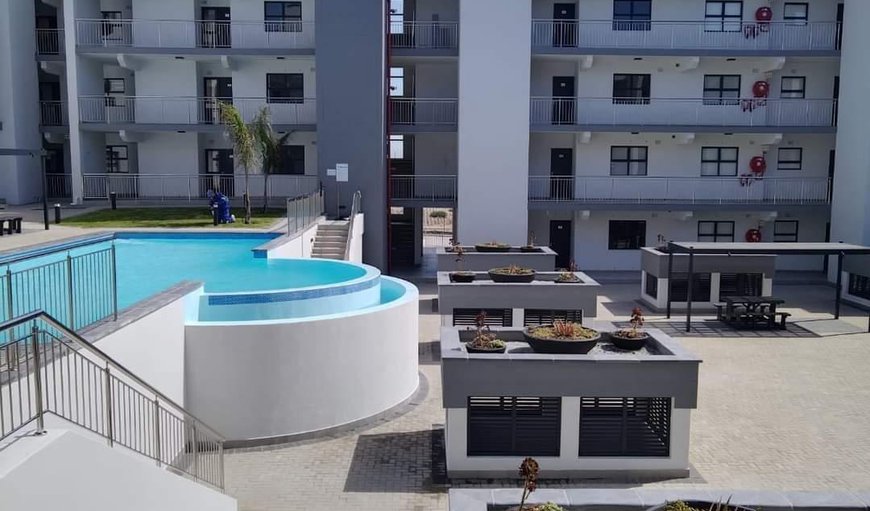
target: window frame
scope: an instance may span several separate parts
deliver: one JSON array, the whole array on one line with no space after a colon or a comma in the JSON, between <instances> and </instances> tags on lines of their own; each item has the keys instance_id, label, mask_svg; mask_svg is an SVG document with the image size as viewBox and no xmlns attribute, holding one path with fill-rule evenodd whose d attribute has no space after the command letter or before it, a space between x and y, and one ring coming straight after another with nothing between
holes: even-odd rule
<instances>
[{"instance_id":1,"label":"window frame","mask_svg":"<svg viewBox=\"0 0 870 511\"><path fill-rule=\"evenodd\" d=\"M613 0L612 30L617 31L647 31L651 30L651 22L652 0ZM617 6L623 3L630 4L629 14L617 14ZM637 4L647 5L647 10L646 14L635 12Z\"/></svg>"},{"instance_id":2,"label":"window frame","mask_svg":"<svg viewBox=\"0 0 870 511\"><path fill-rule=\"evenodd\" d=\"M709 0L705 1L704 32L738 32L742 31L743 26L744 4L742 0ZM727 5L736 4L740 6L740 11L739 15L726 15ZM720 4L721 8L720 10L721 14L715 14L711 15L708 7L712 4ZM731 26L736 23L736 28L726 28Z\"/></svg>"},{"instance_id":3,"label":"window frame","mask_svg":"<svg viewBox=\"0 0 870 511\"><path fill-rule=\"evenodd\" d=\"M266 102L272 104L300 104L304 102L304 82L305 78L303 73L266 73ZM279 96L273 95L273 90L279 90L283 87L274 87L270 81L279 77L287 78L286 91L288 94L294 90L289 81L298 77L299 85L298 91L302 94L298 96Z\"/></svg>"},{"instance_id":4,"label":"window frame","mask_svg":"<svg viewBox=\"0 0 870 511\"><path fill-rule=\"evenodd\" d=\"M644 220L610 220L608 224L608 250L639 250L646 245L646 240L647 222ZM633 240L628 236L627 227L632 224L634 228L641 227L641 234L633 236ZM624 231L615 233L622 236L614 237L614 231L620 229L620 226Z\"/></svg>"},{"instance_id":5,"label":"window frame","mask_svg":"<svg viewBox=\"0 0 870 511\"><path fill-rule=\"evenodd\" d=\"M279 175L305 175L305 146L301 144L286 144L281 146L282 156L281 162L282 162L281 168L274 169L274 174ZM297 153L295 159L293 152Z\"/></svg>"},{"instance_id":6,"label":"window frame","mask_svg":"<svg viewBox=\"0 0 870 511\"><path fill-rule=\"evenodd\" d=\"M809 2L785 2L783 5L783 21L788 24L802 26L808 24L809 12ZM803 16L798 16L788 15L787 11L789 7L803 7Z\"/></svg>"},{"instance_id":7,"label":"window frame","mask_svg":"<svg viewBox=\"0 0 870 511\"><path fill-rule=\"evenodd\" d=\"M651 74L647 73L614 73L612 77L612 100L613 104L649 104L651 96ZM623 91L630 95L617 95L617 84L624 81L628 82L628 86ZM640 79L640 83L635 83L636 79Z\"/></svg>"},{"instance_id":8,"label":"window frame","mask_svg":"<svg viewBox=\"0 0 870 511\"><path fill-rule=\"evenodd\" d=\"M105 165L107 174L130 174L129 161L129 149L128 145L122 144L111 144L105 146ZM117 149L123 149L123 157L117 155L121 152ZM121 162L126 170L121 170Z\"/></svg>"},{"instance_id":9,"label":"window frame","mask_svg":"<svg viewBox=\"0 0 870 511\"><path fill-rule=\"evenodd\" d=\"M284 0L270 0L264 2L264 30L268 33L279 33L302 32L302 18L303 14L302 7L302 2L297 0L290 1ZM280 6L282 11L281 15L269 14L269 7ZM298 15L294 14L288 14L288 8L294 8L298 9Z\"/></svg>"},{"instance_id":10,"label":"window frame","mask_svg":"<svg viewBox=\"0 0 870 511\"><path fill-rule=\"evenodd\" d=\"M777 170L802 170L802 163L803 147L779 147L777 154L778 157L777 162ZM797 159L783 159L783 151L797 151Z\"/></svg>"},{"instance_id":11,"label":"window frame","mask_svg":"<svg viewBox=\"0 0 870 511\"><path fill-rule=\"evenodd\" d=\"M739 147L735 146L702 146L701 151L701 166L700 173L701 177L735 177L738 175L739 163ZM733 150L735 153L734 160L729 160L723 159L722 154L723 150ZM717 174L704 173L705 164L716 164ZM733 164L734 168L733 173L722 174L722 170L723 164ZM717 159L705 159L705 152L709 150L717 150Z\"/></svg>"},{"instance_id":12,"label":"window frame","mask_svg":"<svg viewBox=\"0 0 870 511\"><path fill-rule=\"evenodd\" d=\"M697 223L697 242L734 242L735 234L735 221L719 220L699 220ZM707 233L702 233L702 226L708 226L713 225L713 232L709 234ZM720 228L726 226L730 227L730 233L728 233L726 229L720 232Z\"/></svg>"},{"instance_id":13,"label":"window frame","mask_svg":"<svg viewBox=\"0 0 870 511\"><path fill-rule=\"evenodd\" d=\"M626 146L618 145L616 146L611 146L610 161L610 176L648 176L648 146ZM642 164L643 173L631 173L632 168L632 164ZM626 155L625 159L615 158L613 153L618 150L626 150ZM615 173L613 167L618 164L625 164L625 173ZM632 153L636 150L642 150L643 154L642 159L641 157L633 158Z\"/></svg>"},{"instance_id":14,"label":"window frame","mask_svg":"<svg viewBox=\"0 0 870 511\"><path fill-rule=\"evenodd\" d=\"M742 76L738 74L705 74L703 78L703 83L702 96L704 105L738 105L741 96ZM725 87L726 79L733 79L737 78L737 83L736 87ZM708 86L708 80L715 79L719 82L717 87ZM709 93L715 93L715 96L708 96ZM734 95L726 95L726 93L733 93Z\"/></svg>"},{"instance_id":15,"label":"window frame","mask_svg":"<svg viewBox=\"0 0 870 511\"><path fill-rule=\"evenodd\" d=\"M805 99L806 93L806 76L782 76L780 84L780 99ZM785 84L786 80L799 80L800 88L792 88L786 89Z\"/></svg>"},{"instance_id":16,"label":"window frame","mask_svg":"<svg viewBox=\"0 0 870 511\"><path fill-rule=\"evenodd\" d=\"M799 238L799 220L776 220L774 223L773 242L798 242ZM790 229L786 232L780 231L780 228L787 225L793 225L793 233Z\"/></svg>"}]
</instances>

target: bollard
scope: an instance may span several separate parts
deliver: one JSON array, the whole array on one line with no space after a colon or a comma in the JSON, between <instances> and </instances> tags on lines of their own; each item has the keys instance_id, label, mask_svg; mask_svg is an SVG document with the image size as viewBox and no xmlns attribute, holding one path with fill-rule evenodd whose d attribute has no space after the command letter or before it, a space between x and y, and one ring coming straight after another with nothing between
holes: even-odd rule
<instances>
[{"instance_id":1,"label":"bollard","mask_svg":"<svg viewBox=\"0 0 870 511\"><path fill-rule=\"evenodd\" d=\"M112 211L117 209L117 199L116 192L110 192L109 196L110 200L111 207Z\"/></svg>"},{"instance_id":2,"label":"bollard","mask_svg":"<svg viewBox=\"0 0 870 511\"><path fill-rule=\"evenodd\" d=\"M218 210L217 206L212 206L211 210L213 219L213 223L214 227L219 225L219 221Z\"/></svg>"},{"instance_id":3,"label":"bollard","mask_svg":"<svg viewBox=\"0 0 870 511\"><path fill-rule=\"evenodd\" d=\"M61 205L59 204L54 204L54 223L56 224L60 224L61 222Z\"/></svg>"}]
</instances>

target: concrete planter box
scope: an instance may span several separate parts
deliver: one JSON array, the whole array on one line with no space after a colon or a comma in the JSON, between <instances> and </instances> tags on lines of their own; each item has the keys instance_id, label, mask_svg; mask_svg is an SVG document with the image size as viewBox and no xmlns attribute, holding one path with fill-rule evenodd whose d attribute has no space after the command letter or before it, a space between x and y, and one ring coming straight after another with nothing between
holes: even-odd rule
<instances>
[{"instance_id":1,"label":"concrete planter box","mask_svg":"<svg viewBox=\"0 0 870 511\"><path fill-rule=\"evenodd\" d=\"M508 252L477 252L473 246L463 246L463 256L462 269L469 271L487 271L493 268L505 267L515 265L541 272L554 271L555 267L556 253L548 247L536 247L540 250L533 252L524 252L518 247L511 247ZM437 270L441 272L457 271L456 254L448 251L443 247L437 249L436 255L437 259Z\"/></svg>"},{"instance_id":2,"label":"concrete planter box","mask_svg":"<svg viewBox=\"0 0 870 511\"><path fill-rule=\"evenodd\" d=\"M766 296L772 295L772 281L775 271L776 255L718 255L705 254L694 256L694 274L710 274L710 298L693 296L693 309L704 310L714 310L713 303L721 301L720 292L721 274L763 274L761 295ZM642 273L640 293L642 301L658 312L664 310L667 304L668 284L668 264L669 254L655 248L647 247L641 249L641 267ZM687 274L689 257L685 254L675 254L673 258L673 274ZM656 291L655 296L647 293L647 283L649 279L657 279L651 285ZM685 309L686 301L671 303L674 309Z\"/></svg>"},{"instance_id":3,"label":"concrete planter box","mask_svg":"<svg viewBox=\"0 0 870 511\"><path fill-rule=\"evenodd\" d=\"M439 272L437 276L439 304L439 310L442 317L442 323L446 326L452 325L453 312L457 309L514 309L514 326L523 326L523 310L528 309L553 310L582 310L583 318L594 318L596 314L597 301L600 285L585 273L578 272L574 274L580 279L580 283L558 283L554 281L561 274L557 272L539 272L532 283L500 283L492 281L487 272L475 272L475 280L470 283L450 283L449 272Z\"/></svg>"},{"instance_id":4,"label":"concrete planter box","mask_svg":"<svg viewBox=\"0 0 870 511\"><path fill-rule=\"evenodd\" d=\"M535 456L544 468L542 478L626 476L637 477L653 476L680 477L688 476L689 428L691 410L697 407L698 370L701 360L686 350L676 341L659 330L649 329L650 338L645 349L635 352L616 351L605 339L586 355L536 354L524 342L522 329L493 328L498 337L508 343L505 354L473 354L466 351L464 341L472 339L474 332L459 328L444 327L441 332L442 378L442 400L446 410L447 468L451 478L513 477L525 454L489 456L469 455L469 398L492 398L516 396L560 397L561 438L558 456ZM581 398L670 398L668 454L649 457L579 455ZM590 326L604 332L613 331L612 324L597 322Z\"/></svg>"}]
</instances>

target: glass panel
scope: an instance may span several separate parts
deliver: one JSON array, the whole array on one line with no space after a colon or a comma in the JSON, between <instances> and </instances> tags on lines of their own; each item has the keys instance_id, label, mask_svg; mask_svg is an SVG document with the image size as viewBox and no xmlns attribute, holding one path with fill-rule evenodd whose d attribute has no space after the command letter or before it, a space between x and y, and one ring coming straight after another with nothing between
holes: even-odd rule
<instances>
[{"instance_id":1,"label":"glass panel","mask_svg":"<svg viewBox=\"0 0 870 511\"><path fill-rule=\"evenodd\" d=\"M736 161L738 157L738 148L721 148L720 153L722 161Z\"/></svg>"},{"instance_id":2,"label":"glass panel","mask_svg":"<svg viewBox=\"0 0 870 511\"><path fill-rule=\"evenodd\" d=\"M718 163L713 163L707 162L709 163L701 163L701 176L713 176L718 175Z\"/></svg>"},{"instance_id":3,"label":"glass panel","mask_svg":"<svg viewBox=\"0 0 870 511\"><path fill-rule=\"evenodd\" d=\"M643 147L631 147L630 150L630 158L635 160L639 159L646 160L647 156L647 148Z\"/></svg>"},{"instance_id":4,"label":"glass panel","mask_svg":"<svg viewBox=\"0 0 870 511\"><path fill-rule=\"evenodd\" d=\"M628 159L629 148L625 147L613 147L611 151L611 160L624 160Z\"/></svg>"},{"instance_id":5,"label":"glass panel","mask_svg":"<svg viewBox=\"0 0 870 511\"><path fill-rule=\"evenodd\" d=\"M742 2L727 2L724 6L724 12L726 16L742 16Z\"/></svg>"},{"instance_id":6,"label":"glass panel","mask_svg":"<svg viewBox=\"0 0 870 511\"><path fill-rule=\"evenodd\" d=\"M699 221L698 226L698 231L699 235L711 235L715 233L715 225L713 222L703 221Z\"/></svg>"},{"instance_id":7,"label":"glass panel","mask_svg":"<svg viewBox=\"0 0 870 511\"><path fill-rule=\"evenodd\" d=\"M629 165L629 175L646 175L647 171L647 166L646 162L631 162Z\"/></svg>"}]
</instances>

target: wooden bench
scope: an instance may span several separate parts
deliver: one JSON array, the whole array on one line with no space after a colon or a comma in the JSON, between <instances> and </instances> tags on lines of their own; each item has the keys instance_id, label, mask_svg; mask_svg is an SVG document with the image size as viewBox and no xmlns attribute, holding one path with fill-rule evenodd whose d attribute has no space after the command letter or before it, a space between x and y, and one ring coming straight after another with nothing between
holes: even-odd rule
<instances>
[{"instance_id":1,"label":"wooden bench","mask_svg":"<svg viewBox=\"0 0 870 511\"><path fill-rule=\"evenodd\" d=\"M0 217L0 237L6 232L11 235L11 234L16 233L20 234L22 231L22 227L23 217L4 215Z\"/></svg>"}]
</instances>

